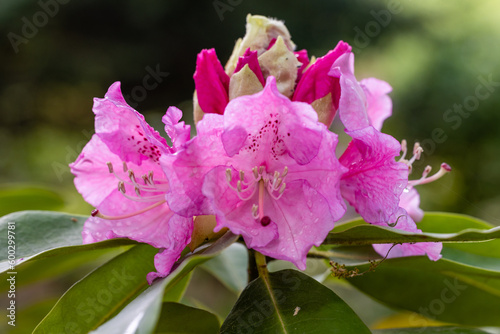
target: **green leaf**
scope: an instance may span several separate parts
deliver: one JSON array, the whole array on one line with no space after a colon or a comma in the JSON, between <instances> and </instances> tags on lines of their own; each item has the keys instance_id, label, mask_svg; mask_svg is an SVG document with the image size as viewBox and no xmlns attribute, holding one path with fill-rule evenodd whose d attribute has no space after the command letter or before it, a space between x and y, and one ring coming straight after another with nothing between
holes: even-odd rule
<instances>
[{"instance_id":1,"label":"green leaf","mask_svg":"<svg viewBox=\"0 0 500 334\"><path fill-rule=\"evenodd\" d=\"M88 217L79 215L72 215L58 212L42 211L23 211L10 214L0 218L0 244L7 249L8 245L13 247L9 248L17 260L15 263L10 262L9 253L4 251L0 256L0 272L8 271L14 263L16 267L20 264L27 261L38 260L49 257L91 250L119 247L137 243L128 239L114 239L92 244L82 245L82 238L81 233L83 228L83 224Z\"/></svg>"},{"instance_id":2,"label":"green leaf","mask_svg":"<svg viewBox=\"0 0 500 334\"><path fill-rule=\"evenodd\" d=\"M412 333L419 334L485 334L489 333L479 329L473 328L455 327L451 327L445 326L447 327L434 327L418 328L420 327L412 328L403 328L387 329L375 330L371 332L374 334L414 334Z\"/></svg>"},{"instance_id":3,"label":"green leaf","mask_svg":"<svg viewBox=\"0 0 500 334\"><path fill-rule=\"evenodd\" d=\"M65 204L61 196L55 192L51 190L34 186L9 186L9 187L0 187L0 216L2 216L12 212L26 210L54 210L59 209Z\"/></svg>"},{"instance_id":4,"label":"green leaf","mask_svg":"<svg viewBox=\"0 0 500 334\"><path fill-rule=\"evenodd\" d=\"M250 283L243 292L222 326L221 333L327 333L357 334L370 333L369 329L365 325L345 302L340 299L335 293L312 278L296 270L282 270L258 278Z\"/></svg>"},{"instance_id":5,"label":"green leaf","mask_svg":"<svg viewBox=\"0 0 500 334\"><path fill-rule=\"evenodd\" d=\"M159 321L156 328L155 333L160 334L215 334L219 333L219 323L217 317L213 314L207 311L187 306L182 304L169 302L171 303L163 303Z\"/></svg>"},{"instance_id":6,"label":"green leaf","mask_svg":"<svg viewBox=\"0 0 500 334\"><path fill-rule=\"evenodd\" d=\"M186 257L172 273L165 278L154 282L153 285L144 291L124 308L118 314L96 330L91 333L96 334L112 334L135 333L153 333L155 327L160 315L163 296L166 296L177 289L176 284L182 284L184 278L197 266L207 261L217 255L230 245L236 241L239 237L228 232L209 247L199 252Z\"/></svg>"},{"instance_id":7,"label":"green leaf","mask_svg":"<svg viewBox=\"0 0 500 334\"><path fill-rule=\"evenodd\" d=\"M153 257L159 250L147 244L139 244L122 254L114 258L85 277L77 283L65 293L50 312L35 329L34 333L52 333L77 332L86 333L96 328L109 319L128 303L139 293L147 287L146 274L154 270Z\"/></svg>"},{"instance_id":8,"label":"green leaf","mask_svg":"<svg viewBox=\"0 0 500 334\"><path fill-rule=\"evenodd\" d=\"M455 228L447 233L440 230L441 233L431 233L427 232L419 234L411 233L394 228L372 225L366 223L361 219L356 220L339 226L330 233L323 244L350 245L365 245L381 243L402 243L439 241L446 242L482 241L500 238L500 227L491 228L488 224L474 218L463 215L440 213L426 213L424 220L419 226L427 224L440 224L443 222L455 222ZM459 226L471 226L462 230Z\"/></svg>"},{"instance_id":9,"label":"green leaf","mask_svg":"<svg viewBox=\"0 0 500 334\"><path fill-rule=\"evenodd\" d=\"M362 291L384 303L394 307L405 309L420 313L429 318L447 322L475 326L500 326L500 319L497 314L500 307L500 240L492 240L480 243L443 243L442 259L436 262L431 261L423 256L388 259L378 266L374 272L368 272L361 276L350 278L349 282ZM436 230L442 233L454 232L457 228L469 230L490 227L484 223L465 216L442 214L427 214L420 227L426 230ZM369 264L347 267L351 270L357 267L362 272L368 270ZM338 263L343 261L334 258Z\"/></svg>"},{"instance_id":10,"label":"green leaf","mask_svg":"<svg viewBox=\"0 0 500 334\"><path fill-rule=\"evenodd\" d=\"M203 264L201 267L217 278L222 283L230 290L238 294L244 289L248 281L248 276L247 267L248 259L247 248L241 244L235 243L226 249L219 255Z\"/></svg>"},{"instance_id":11,"label":"green leaf","mask_svg":"<svg viewBox=\"0 0 500 334\"><path fill-rule=\"evenodd\" d=\"M16 277L16 287L22 287L29 284L47 279L54 278L69 274L74 270L78 268L86 267L88 272L118 255L129 249L132 245L112 247L117 245L115 243L104 243L111 248L95 249L88 249L83 246L72 246L82 251L76 252L71 248L67 254L62 252L50 257L44 257L44 252L39 257L35 256L20 264L15 267ZM7 279L11 270L0 273L0 293L7 290L9 285ZM56 252L54 250L48 252Z\"/></svg>"}]
</instances>

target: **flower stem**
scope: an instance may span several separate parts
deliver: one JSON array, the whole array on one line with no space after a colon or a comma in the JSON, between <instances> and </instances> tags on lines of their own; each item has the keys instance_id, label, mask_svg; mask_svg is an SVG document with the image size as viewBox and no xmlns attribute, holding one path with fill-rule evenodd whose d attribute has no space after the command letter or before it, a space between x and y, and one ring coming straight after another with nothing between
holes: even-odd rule
<instances>
[{"instance_id":1,"label":"flower stem","mask_svg":"<svg viewBox=\"0 0 500 334\"><path fill-rule=\"evenodd\" d=\"M256 251L254 253L256 265L257 265L257 270L260 277L267 277L269 273L267 269L266 256Z\"/></svg>"}]
</instances>

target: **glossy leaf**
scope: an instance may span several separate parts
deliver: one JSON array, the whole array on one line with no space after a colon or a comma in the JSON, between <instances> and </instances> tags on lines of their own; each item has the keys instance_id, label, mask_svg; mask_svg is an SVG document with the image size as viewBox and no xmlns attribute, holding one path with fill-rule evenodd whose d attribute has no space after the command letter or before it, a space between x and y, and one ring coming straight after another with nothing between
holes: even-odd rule
<instances>
[{"instance_id":1,"label":"glossy leaf","mask_svg":"<svg viewBox=\"0 0 500 334\"><path fill-rule=\"evenodd\" d=\"M230 245L236 241L238 237L228 232L209 247L197 253L186 257L172 273L165 278L154 282L153 285L144 291L114 317L91 333L98 334L146 333L152 333L160 316L163 296L168 294L175 289L177 284L182 284L184 278L197 266L207 261L217 255Z\"/></svg>"},{"instance_id":2,"label":"glossy leaf","mask_svg":"<svg viewBox=\"0 0 500 334\"><path fill-rule=\"evenodd\" d=\"M482 241L500 238L500 227L488 228L487 224L474 218L462 215L441 213L427 213L424 219L425 223L419 224L419 228L422 224L438 225L444 222L456 222L454 230L447 232L435 233L425 232L427 233L416 234L389 227L385 227L367 224L363 220L359 219L337 227L327 237L324 244L348 245L364 245L382 243L400 243L423 242L438 241L447 242ZM468 228L463 229L459 227L464 225L473 226Z\"/></svg>"},{"instance_id":3,"label":"glossy leaf","mask_svg":"<svg viewBox=\"0 0 500 334\"><path fill-rule=\"evenodd\" d=\"M247 267L248 259L247 248L241 244L235 243L222 252L221 254L203 264L202 268L206 270L214 276L230 290L236 293L240 293L245 287L248 281L248 276Z\"/></svg>"},{"instance_id":4,"label":"glossy leaf","mask_svg":"<svg viewBox=\"0 0 500 334\"><path fill-rule=\"evenodd\" d=\"M34 334L42 333L77 332L86 333L95 328L106 321L127 304L139 293L147 287L146 274L154 270L153 257L159 251L155 248L146 244L137 244L126 252L114 258L88 275L78 282L65 293L50 312L36 328Z\"/></svg>"},{"instance_id":5,"label":"glossy leaf","mask_svg":"<svg viewBox=\"0 0 500 334\"><path fill-rule=\"evenodd\" d=\"M436 262L431 261L424 257L413 257L389 259L378 266L374 272L367 272L361 276L350 278L349 282L362 291L388 305L420 313L429 318L445 322L456 323L473 326L500 326L500 319L497 314L500 307L500 247L499 240L492 240L480 243L445 243L442 252L443 258ZM465 229L489 228L487 224L462 216L457 219L444 219L449 215L437 214L427 215L420 226L425 230L437 230L442 233L448 233L454 231L458 228ZM368 271L368 264L347 267L351 270L357 268L362 272ZM332 258L336 261L342 263L342 259Z\"/></svg>"},{"instance_id":6,"label":"glossy leaf","mask_svg":"<svg viewBox=\"0 0 500 334\"><path fill-rule=\"evenodd\" d=\"M345 302L338 297L335 293L312 278L296 270L282 270L258 278L250 283L243 292L222 326L221 333L337 333L347 334L352 333L358 334L371 333L365 325Z\"/></svg>"},{"instance_id":7,"label":"glossy leaf","mask_svg":"<svg viewBox=\"0 0 500 334\"><path fill-rule=\"evenodd\" d=\"M215 334L219 333L219 323L217 317L213 314L207 311L187 306L182 304L169 302L170 303L163 303L158 323L154 333L161 334Z\"/></svg>"},{"instance_id":8,"label":"glossy leaf","mask_svg":"<svg viewBox=\"0 0 500 334\"><path fill-rule=\"evenodd\" d=\"M82 241L81 232L83 228L83 224L88 217L79 215L72 215L58 212L42 211L24 211L13 213L0 218L0 244L7 245L9 237L14 237L15 247L16 267L21 263L29 260L40 259L59 255L98 249L118 247L133 244L137 242L127 239L114 239L92 244L82 245ZM7 251L0 254L0 272L8 270L12 264L9 260Z\"/></svg>"}]
</instances>

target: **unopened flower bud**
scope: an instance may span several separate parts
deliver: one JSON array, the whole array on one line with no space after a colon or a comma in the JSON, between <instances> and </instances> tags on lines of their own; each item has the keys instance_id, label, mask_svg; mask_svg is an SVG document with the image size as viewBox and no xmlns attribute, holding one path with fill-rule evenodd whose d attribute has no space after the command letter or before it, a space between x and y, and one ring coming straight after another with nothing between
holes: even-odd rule
<instances>
[{"instance_id":1,"label":"unopened flower bud","mask_svg":"<svg viewBox=\"0 0 500 334\"><path fill-rule=\"evenodd\" d=\"M288 49L293 51L295 49L295 45L291 40L290 34L283 22L273 19L258 15L249 15L247 17L246 32L245 36L237 41L235 47L231 56L225 67L226 73L229 75L233 74L237 64L239 57L243 55L248 48L253 51L257 51L259 56L267 50L272 40L281 36L283 39Z\"/></svg>"},{"instance_id":2,"label":"unopened flower bud","mask_svg":"<svg viewBox=\"0 0 500 334\"><path fill-rule=\"evenodd\" d=\"M280 35L273 46L259 57L259 63L265 79L270 75L276 77L278 90L284 95L290 98L293 94L297 76L297 70L301 65L292 51L289 50L286 45L283 38Z\"/></svg>"}]
</instances>

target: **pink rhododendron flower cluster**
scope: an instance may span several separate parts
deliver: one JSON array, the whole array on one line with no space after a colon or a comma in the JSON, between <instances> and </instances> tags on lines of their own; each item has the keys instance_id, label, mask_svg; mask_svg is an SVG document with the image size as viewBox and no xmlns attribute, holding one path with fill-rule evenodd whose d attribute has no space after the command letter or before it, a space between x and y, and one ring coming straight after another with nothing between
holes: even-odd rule
<instances>
[{"instance_id":1,"label":"pink rhododendron flower cluster","mask_svg":"<svg viewBox=\"0 0 500 334\"><path fill-rule=\"evenodd\" d=\"M319 246L345 212L347 201L368 223L420 233L414 221L423 218L415 185L432 181L448 171L450 166L443 164L439 173L429 177L430 168L426 168L421 180L407 181L412 163L421 155L421 148L416 144L412 158L406 159L406 146L381 130L383 121L392 114L391 88L387 83L373 78L357 81L354 72L354 56L349 45L342 41L323 57L309 60L306 50L296 51L284 23L259 16L248 16L246 36L237 42L232 56L224 69L213 49L201 51L196 62L194 104L197 135L190 139L189 127L180 122L182 112L174 107L168 109L162 120L173 147L146 123L143 116L126 104L117 82L111 86L104 99L96 99L94 106L96 133L71 167L77 189L96 209L84 225L83 238L85 243L118 237L125 237L150 244L160 249L155 258L156 273L148 274L148 280L166 276L191 240L194 215L216 215L215 232L225 229L242 236L247 246L273 258L290 261L300 269L305 269L307 252L314 246ZM432 260L440 259L441 243L400 244L391 249L389 256L427 255ZM340 157L336 157L337 135L327 129L337 114L352 140ZM384 256L392 245L373 245Z\"/></svg>"}]
</instances>

